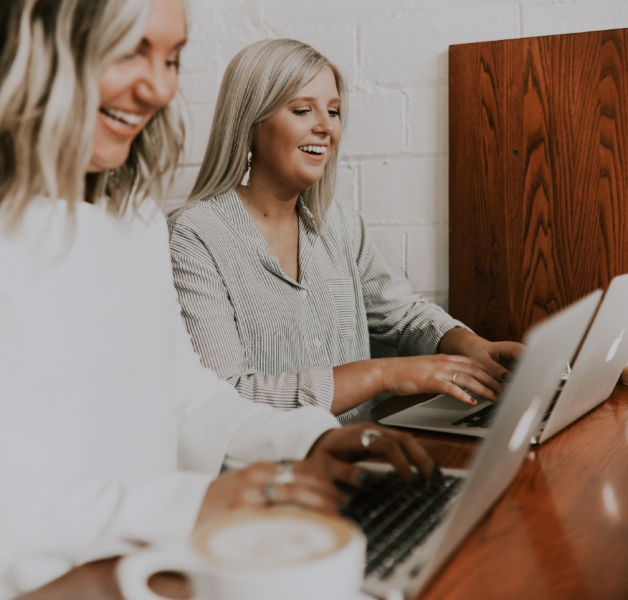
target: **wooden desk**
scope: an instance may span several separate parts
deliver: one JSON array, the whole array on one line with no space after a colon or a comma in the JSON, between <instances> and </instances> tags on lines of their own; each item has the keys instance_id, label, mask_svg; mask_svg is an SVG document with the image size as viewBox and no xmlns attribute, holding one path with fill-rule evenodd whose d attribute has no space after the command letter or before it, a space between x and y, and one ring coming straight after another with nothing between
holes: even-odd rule
<instances>
[{"instance_id":1,"label":"wooden desk","mask_svg":"<svg viewBox=\"0 0 628 600\"><path fill-rule=\"evenodd\" d=\"M510 488L463 544L457 553L422 597L426 600L447 599L483 600L532 598L536 600L615 600L628 598L628 388L618 388L605 403L539 448L532 448ZM113 581L111 560L78 569L36 592L23 597L22 600L119 600L120 596ZM443 466L460 467L468 464L477 446L473 439L417 432L428 450ZM376 420L417 401L413 399L391 398L373 409L365 418ZM186 593L180 581L164 576L156 587L172 598L186 598Z\"/></svg>"}]
</instances>

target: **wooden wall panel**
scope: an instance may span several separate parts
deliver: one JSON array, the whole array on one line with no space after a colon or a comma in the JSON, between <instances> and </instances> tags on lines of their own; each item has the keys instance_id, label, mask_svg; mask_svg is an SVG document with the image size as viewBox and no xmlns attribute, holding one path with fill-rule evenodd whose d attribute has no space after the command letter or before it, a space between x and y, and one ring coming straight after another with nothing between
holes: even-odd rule
<instances>
[{"instance_id":1,"label":"wooden wall panel","mask_svg":"<svg viewBox=\"0 0 628 600\"><path fill-rule=\"evenodd\" d=\"M520 339L529 326L598 287L606 287L613 276L628 271L628 29L451 46L450 57L450 312L489 339Z\"/></svg>"}]
</instances>

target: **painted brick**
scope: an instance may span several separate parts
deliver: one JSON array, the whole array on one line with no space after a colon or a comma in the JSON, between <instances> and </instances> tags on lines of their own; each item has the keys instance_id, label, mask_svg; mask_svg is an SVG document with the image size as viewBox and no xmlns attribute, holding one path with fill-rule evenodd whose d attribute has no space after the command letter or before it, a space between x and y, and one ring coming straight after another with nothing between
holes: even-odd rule
<instances>
[{"instance_id":1,"label":"painted brick","mask_svg":"<svg viewBox=\"0 0 628 600\"><path fill-rule=\"evenodd\" d=\"M406 234L398 228L379 228L369 227L369 232L387 264L395 276L400 277L406 277L405 253L406 239Z\"/></svg>"},{"instance_id":2,"label":"painted brick","mask_svg":"<svg viewBox=\"0 0 628 600\"><path fill-rule=\"evenodd\" d=\"M202 161L209 138L214 109L214 106L209 104L203 104L188 107L187 111L184 112L185 118L186 133L184 159L186 165L199 165Z\"/></svg>"},{"instance_id":3,"label":"painted brick","mask_svg":"<svg viewBox=\"0 0 628 600\"><path fill-rule=\"evenodd\" d=\"M442 153L448 151L448 88L445 84L436 86L427 86L407 91L408 103L408 141L405 149L415 152L424 153Z\"/></svg>"},{"instance_id":4,"label":"painted brick","mask_svg":"<svg viewBox=\"0 0 628 600\"><path fill-rule=\"evenodd\" d=\"M409 0L319 0L315 3L289 2L282 0L266 0L264 14L264 20L272 24L300 21L320 21L324 22L362 19L367 18L375 18L401 8L407 4Z\"/></svg>"},{"instance_id":5,"label":"painted brick","mask_svg":"<svg viewBox=\"0 0 628 600\"><path fill-rule=\"evenodd\" d=\"M608 29L624 28L628 27L628 3L619 1L593 2L589 0L573 0L569 2L559 2L540 4L535 3L523 4L523 32L526 37Z\"/></svg>"},{"instance_id":6,"label":"painted brick","mask_svg":"<svg viewBox=\"0 0 628 600\"><path fill-rule=\"evenodd\" d=\"M338 169L336 185L335 196L339 201L354 209L357 208L358 176L358 167L354 163L344 164L341 162Z\"/></svg>"},{"instance_id":7,"label":"painted brick","mask_svg":"<svg viewBox=\"0 0 628 600\"><path fill-rule=\"evenodd\" d=\"M172 187L168 195L172 199L187 199L189 195L197 176L198 170L197 166L183 166L178 168L174 179Z\"/></svg>"},{"instance_id":8,"label":"painted brick","mask_svg":"<svg viewBox=\"0 0 628 600\"><path fill-rule=\"evenodd\" d=\"M407 267L408 278L414 290L426 290L434 292L447 290L448 286L448 227L443 225L426 226L410 230L408 234Z\"/></svg>"},{"instance_id":9,"label":"painted brick","mask_svg":"<svg viewBox=\"0 0 628 600\"><path fill-rule=\"evenodd\" d=\"M477 9L461 9L409 14L362 25L363 31L362 43L363 69L363 79L371 83L385 82L397 84L401 82L441 79L447 77L447 48L451 44L519 37L519 11L517 6L511 4Z\"/></svg>"},{"instance_id":10,"label":"painted brick","mask_svg":"<svg viewBox=\"0 0 628 600\"><path fill-rule=\"evenodd\" d=\"M364 203L363 214L369 224L382 224L399 223L405 225L445 222L447 218L448 179L447 160L443 158L417 158L376 162L370 163L363 173L363 191Z\"/></svg>"},{"instance_id":11,"label":"painted brick","mask_svg":"<svg viewBox=\"0 0 628 600\"><path fill-rule=\"evenodd\" d=\"M308 20L307 24L293 23L286 25L280 25L273 28L273 38L288 38L295 39L309 44L339 67L350 86L354 85L358 73L357 62L357 37L355 27L321 25L317 27L312 25Z\"/></svg>"},{"instance_id":12,"label":"painted brick","mask_svg":"<svg viewBox=\"0 0 628 600\"><path fill-rule=\"evenodd\" d=\"M403 138L403 97L401 91L372 90L358 89L351 92L349 99L348 125L344 133L343 150L347 155L369 155L398 152L402 146Z\"/></svg>"},{"instance_id":13,"label":"painted brick","mask_svg":"<svg viewBox=\"0 0 628 600\"><path fill-rule=\"evenodd\" d=\"M192 73L182 72L179 79L180 83L180 88L183 99L190 105L199 104L213 103L218 93L218 79L215 73L206 71L201 71Z\"/></svg>"}]
</instances>

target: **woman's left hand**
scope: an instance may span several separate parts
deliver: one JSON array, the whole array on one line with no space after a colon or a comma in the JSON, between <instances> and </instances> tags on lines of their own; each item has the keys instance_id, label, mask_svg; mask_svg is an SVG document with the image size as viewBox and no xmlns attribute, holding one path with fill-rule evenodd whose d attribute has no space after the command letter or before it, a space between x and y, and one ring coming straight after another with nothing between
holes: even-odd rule
<instances>
[{"instance_id":1,"label":"woman's left hand","mask_svg":"<svg viewBox=\"0 0 628 600\"><path fill-rule=\"evenodd\" d=\"M503 383L510 374L509 367L518 360L524 347L522 343L509 341L491 342L463 328L454 328L446 333L442 338L439 344L438 351L444 353L464 356L474 359L483 365L496 381Z\"/></svg>"},{"instance_id":2,"label":"woman's left hand","mask_svg":"<svg viewBox=\"0 0 628 600\"><path fill-rule=\"evenodd\" d=\"M371 458L382 459L392 465L406 482L410 483L414 467L428 479L432 476L434 463L420 443L410 434L370 423L364 423L330 430L326 432L318 438L308 453L308 458L326 472L332 479L358 486L363 484L367 476L365 469L350 463Z\"/></svg>"}]
</instances>

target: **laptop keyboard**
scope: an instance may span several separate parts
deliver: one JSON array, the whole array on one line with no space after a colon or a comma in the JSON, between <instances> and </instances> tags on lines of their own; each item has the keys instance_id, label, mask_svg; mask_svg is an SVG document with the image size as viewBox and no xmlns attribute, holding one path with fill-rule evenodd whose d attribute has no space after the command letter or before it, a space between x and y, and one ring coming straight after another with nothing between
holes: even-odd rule
<instances>
[{"instance_id":1,"label":"laptop keyboard","mask_svg":"<svg viewBox=\"0 0 628 600\"><path fill-rule=\"evenodd\" d=\"M341 512L361 527L367 538L366 576L373 575L381 579L387 579L415 548L420 545L441 520L462 479L443 474L436 468L430 484L420 474L416 474L411 485L406 484L396 472L391 472L371 482L357 492Z\"/></svg>"},{"instance_id":2,"label":"laptop keyboard","mask_svg":"<svg viewBox=\"0 0 628 600\"><path fill-rule=\"evenodd\" d=\"M499 407L499 402L498 402L488 404L481 409L468 415L467 416L452 423L452 425L458 425L462 426L488 428L492 425L493 420ZM547 421L562 390L562 385L555 392L549 405L542 419L542 422Z\"/></svg>"},{"instance_id":3,"label":"laptop keyboard","mask_svg":"<svg viewBox=\"0 0 628 600\"><path fill-rule=\"evenodd\" d=\"M481 427L486 428L490 427L497 411L499 404L500 403L497 402L488 404L483 408L468 415L467 416L452 423L452 425L464 425L470 427Z\"/></svg>"}]
</instances>

